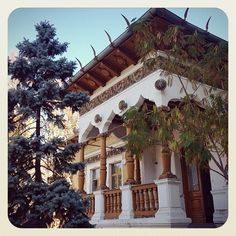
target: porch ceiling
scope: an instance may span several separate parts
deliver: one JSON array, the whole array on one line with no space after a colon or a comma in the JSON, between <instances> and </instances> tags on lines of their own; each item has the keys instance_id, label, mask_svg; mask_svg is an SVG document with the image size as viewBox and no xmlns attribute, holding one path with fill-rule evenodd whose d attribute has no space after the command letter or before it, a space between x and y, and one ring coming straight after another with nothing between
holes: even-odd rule
<instances>
[{"instance_id":1,"label":"porch ceiling","mask_svg":"<svg viewBox=\"0 0 236 236\"><path fill-rule=\"evenodd\" d=\"M89 141L89 142L85 147L85 156L91 153L98 152L99 154L101 147L100 149L101 144L101 140L100 137L98 137L94 140ZM117 138L112 132L107 139L106 142L107 150L111 149L107 147L111 147L115 144L120 142L122 140L118 138Z\"/></svg>"}]
</instances>

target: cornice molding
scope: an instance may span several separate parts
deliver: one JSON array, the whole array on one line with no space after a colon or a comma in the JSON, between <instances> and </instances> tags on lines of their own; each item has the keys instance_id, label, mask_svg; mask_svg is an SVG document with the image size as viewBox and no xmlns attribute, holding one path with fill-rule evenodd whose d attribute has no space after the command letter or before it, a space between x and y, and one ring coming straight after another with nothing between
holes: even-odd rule
<instances>
[{"instance_id":1,"label":"cornice molding","mask_svg":"<svg viewBox=\"0 0 236 236\"><path fill-rule=\"evenodd\" d=\"M121 147L112 149L106 152L106 157L109 158L115 155L121 154L122 153L126 150L125 146L123 146ZM85 164L92 163L100 160L100 154L96 154L96 155L90 157L84 161Z\"/></svg>"}]
</instances>

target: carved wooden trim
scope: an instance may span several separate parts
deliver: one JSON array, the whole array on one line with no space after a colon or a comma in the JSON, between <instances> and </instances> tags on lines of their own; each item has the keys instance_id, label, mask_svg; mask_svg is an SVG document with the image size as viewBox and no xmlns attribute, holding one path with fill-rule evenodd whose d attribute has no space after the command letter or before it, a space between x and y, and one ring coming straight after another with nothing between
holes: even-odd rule
<instances>
[{"instance_id":1,"label":"carved wooden trim","mask_svg":"<svg viewBox=\"0 0 236 236\"><path fill-rule=\"evenodd\" d=\"M126 150L125 147L126 146L123 146L118 148L112 149L106 152L106 157L109 158L115 155L122 153ZM98 154L93 156L88 158L89 159L86 159L84 163L92 163L100 160L100 153Z\"/></svg>"}]
</instances>

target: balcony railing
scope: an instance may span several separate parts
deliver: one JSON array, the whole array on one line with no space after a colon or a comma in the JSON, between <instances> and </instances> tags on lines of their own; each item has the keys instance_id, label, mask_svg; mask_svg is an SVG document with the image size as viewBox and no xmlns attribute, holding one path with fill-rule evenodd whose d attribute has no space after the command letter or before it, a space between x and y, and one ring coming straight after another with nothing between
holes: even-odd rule
<instances>
[{"instance_id":1,"label":"balcony railing","mask_svg":"<svg viewBox=\"0 0 236 236\"><path fill-rule=\"evenodd\" d=\"M85 199L87 200L89 204L87 208L86 207L86 211L85 213L91 218L95 211L95 199L94 194L91 193L91 194L84 195L83 197L84 201Z\"/></svg>"},{"instance_id":2,"label":"balcony railing","mask_svg":"<svg viewBox=\"0 0 236 236\"><path fill-rule=\"evenodd\" d=\"M104 218L107 219L114 219L118 218L121 212L121 190L119 189L115 189L117 190L108 190L104 192L104 204L105 214Z\"/></svg>"},{"instance_id":3,"label":"balcony railing","mask_svg":"<svg viewBox=\"0 0 236 236\"><path fill-rule=\"evenodd\" d=\"M154 217L156 212L158 209L158 197L157 188L156 184L152 183L148 184L138 185L132 187L133 205L134 212L134 216L135 218L144 217Z\"/></svg>"}]
</instances>

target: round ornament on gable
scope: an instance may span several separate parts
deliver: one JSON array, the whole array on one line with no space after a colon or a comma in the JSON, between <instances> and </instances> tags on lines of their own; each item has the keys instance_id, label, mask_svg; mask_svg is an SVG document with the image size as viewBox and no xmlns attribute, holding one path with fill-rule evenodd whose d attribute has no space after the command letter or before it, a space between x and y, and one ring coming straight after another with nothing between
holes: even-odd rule
<instances>
[{"instance_id":1,"label":"round ornament on gable","mask_svg":"<svg viewBox=\"0 0 236 236\"><path fill-rule=\"evenodd\" d=\"M98 114L96 114L94 119L95 123L101 122L102 121L102 117Z\"/></svg>"},{"instance_id":2,"label":"round ornament on gable","mask_svg":"<svg viewBox=\"0 0 236 236\"><path fill-rule=\"evenodd\" d=\"M126 109L128 105L127 104L124 100L121 100L118 105L119 109L122 111Z\"/></svg>"},{"instance_id":3,"label":"round ornament on gable","mask_svg":"<svg viewBox=\"0 0 236 236\"><path fill-rule=\"evenodd\" d=\"M155 83L155 88L158 90L162 91L166 88L167 84L165 80L163 79L158 79Z\"/></svg>"}]
</instances>

